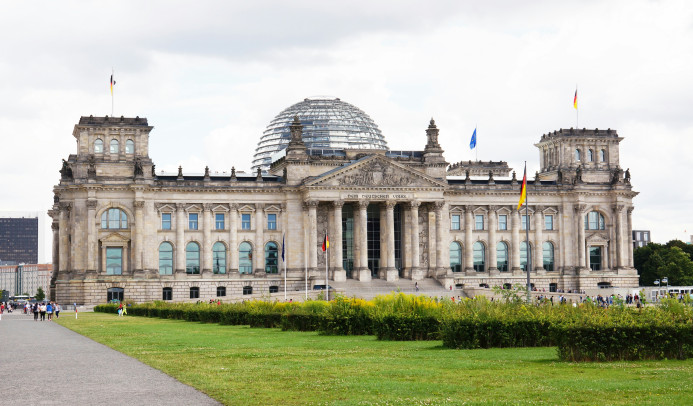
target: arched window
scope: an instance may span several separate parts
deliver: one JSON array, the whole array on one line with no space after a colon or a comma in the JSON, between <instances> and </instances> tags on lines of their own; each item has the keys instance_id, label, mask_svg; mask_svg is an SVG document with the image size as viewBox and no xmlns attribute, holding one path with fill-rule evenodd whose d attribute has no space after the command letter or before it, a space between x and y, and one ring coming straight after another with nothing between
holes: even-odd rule
<instances>
[{"instance_id":1,"label":"arched window","mask_svg":"<svg viewBox=\"0 0 693 406\"><path fill-rule=\"evenodd\" d=\"M125 153L128 154L134 154L134 150L135 146L133 141L129 139L126 142Z\"/></svg>"},{"instance_id":2,"label":"arched window","mask_svg":"<svg viewBox=\"0 0 693 406\"><path fill-rule=\"evenodd\" d=\"M94 143L94 153L103 153L103 146L104 148L103 140L99 139L96 139Z\"/></svg>"},{"instance_id":3,"label":"arched window","mask_svg":"<svg viewBox=\"0 0 693 406\"><path fill-rule=\"evenodd\" d=\"M501 241L497 245L497 267L500 272L508 272L508 247L506 243Z\"/></svg>"},{"instance_id":4,"label":"arched window","mask_svg":"<svg viewBox=\"0 0 693 406\"><path fill-rule=\"evenodd\" d=\"M127 214L123 211L114 207L103 212L101 218L101 229L128 229L128 223Z\"/></svg>"},{"instance_id":5,"label":"arched window","mask_svg":"<svg viewBox=\"0 0 693 406\"><path fill-rule=\"evenodd\" d=\"M594 150L590 149L588 151L588 160L589 162L593 162L594 160L594 156L593 151Z\"/></svg>"},{"instance_id":6,"label":"arched window","mask_svg":"<svg viewBox=\"0 0 693 406\"><path fill-rule=\"evenodd\" d=\"M527 244L524 240L520 245L520 266L523 271L526 271L527 269L528 253ZM529 255L531 258L531 245L529 248Z\"/></svg>"},{"instance_id":7,"label":"arched window","mask_svg":"<svg viewBox=\"0 0 693 406\"><path fill-rule=\"evenodd\" d=\"M265 272L269 274L274 274L278 273L278 251L277 244L273 242L268 242L265 246Z\"/></svg>"},{"instance_id":8,"label":"arched window","mask_svg":"<svg viewBox=\"0 0 693 406\"><path fill-rule=\"evenodd\" d=\"M212 265L214 274L226 274L226 246L221 242L216 242L213 246L213 263Z\"/></svg>"},{"instance_id":9,"label":"arched window","mask_svg":"<svg viewBox=\"0 0 693 406\"><path fill-rule=\"evenodd\" d=\"M605 221L604 216L600 213L596 211L588 212L585 218L585 230L605 230Z\"/></svg>"},{"instance_id":10,"label":"arched window","mask_svg":"<svg viewBox=\"0 0 693 406\"><path fill-rule=\"evenodd\" d=\"M198 244L194 242L189 242L186 247L186 274L200 274L200 248Z\"/></svg>"},{"instance_id":11,"label":"arched window","mask_svg":"<svg viewBox=\"0 0 693 406\"><path fill-rule=\"evenodd\" d=\"M581 161L580 151L581 150L577 149L575 151L575 159L577 162Z\"/></svg>"},{"instance_id":12,"label":"arched window","mask_svg":"<svg viewBox=\"0 0 693 406\"><path fill-rule=\"evenodd\" d=\"M252 255L252 247L250 243L246 242L242 242L239 247L239 274L251 274L253 266Z\"/></svg>"},{"instance_id":13,"label":"arched window","mask_svg":"<svg viewBox=\"0 0 693 406\"><path fill-rule=\"evenodd\" d=\"M167 242L162 242L159 248L159 271L161 275L173 275L173 247L171 243Z\"/></svg>"},{"instance_id":14,"label":"arched window","mask_svg":"<svg viewBox=\"0 0 693 406\"><path fill-rule=\"evenodd\" d=\"M552 243L547 241L543 243L543 268L547 271L554 271L554 247Z\"/></svg>"},{"instance_id":15,"label":"arched window","mask_svg":"<svg viewBox=\"0 0 693 406\"><path fill-rule=\"evenodd\" d=\"M119 153L119 144L117 140L115 139L114 139L110 141L110 152L111 154L115 154Z\"/></svg>"},{"instance_id":16,"label":"arched window","mask_svg":"<svg viewBox=\"0 0 693 406\"><path fill-rule=\"evenodd\" d=\"M606 152L603 148L601 151L600 149L599 158L600 162L605 162L606 160Z\"/></svg>"},{"instance_id":17,"label":"arched window","mask_svg":"<svg viewBox=\"0 0 693 406\"><path fill-rule=\"evenodd\" d=\"M461 268L462 252L460 244L458 242L452 241L449 248L450 254L450 265L452 272L460 272Z\"/></svg>"},{"instance_id":18,"label":"arched window","mask_svg":"<svg viewBox=\"0 0 693 406\"><path fill-rule=\"evenodd\" d=\"M482 242L476 241L473 246L473 266L476 272L484 272L485 268L485 248Z\"/></svg>"}]
</instances>

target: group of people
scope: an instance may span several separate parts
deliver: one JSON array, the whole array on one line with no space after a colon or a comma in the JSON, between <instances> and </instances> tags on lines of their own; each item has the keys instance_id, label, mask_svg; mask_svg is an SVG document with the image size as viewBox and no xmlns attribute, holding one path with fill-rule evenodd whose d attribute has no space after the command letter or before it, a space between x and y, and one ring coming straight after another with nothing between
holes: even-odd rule
<instances>
[{"instance_id":1,"label":"group of people","mask_svg":"<svg viewBox=\"0 0 693 406\"><path fill-rule=\"evenodd\" d=\"M28 303L25 306L25 313L33 312L34 317L34 321L38 321L40 316L40 321L45 321L47 316L48 321L52 321L54 314L56 318L59 318L59 314L62 309L60 305L54 302L37 302L32 304Z\"/></svg>"}]
</instances>

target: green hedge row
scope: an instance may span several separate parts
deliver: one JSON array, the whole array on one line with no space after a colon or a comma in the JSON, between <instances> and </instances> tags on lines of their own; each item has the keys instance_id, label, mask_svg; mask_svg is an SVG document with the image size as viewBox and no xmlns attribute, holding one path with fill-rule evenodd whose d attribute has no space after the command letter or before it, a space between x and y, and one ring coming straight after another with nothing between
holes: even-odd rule
<instances>
[{"instance_id":1,"label":"green hedge row","mask_svg":"<svg viewBox=\"0 0 693 406\"><path fill-rule=\"evenodd\" d=\"M481 320L471 319L447 319L441 325L440 334L444 347L462 349L489 348L554 346L551 333L551 325L547 321L533 320L507 320L491 318Z\"/></svg>"}]
</instances>

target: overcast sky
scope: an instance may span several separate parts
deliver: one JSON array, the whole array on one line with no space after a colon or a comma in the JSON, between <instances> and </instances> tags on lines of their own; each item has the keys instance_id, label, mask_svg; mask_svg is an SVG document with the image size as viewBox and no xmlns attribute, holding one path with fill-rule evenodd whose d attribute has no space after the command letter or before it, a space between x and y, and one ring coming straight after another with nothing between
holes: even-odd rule
<instances>
[{"instance_id":1,"label":"overcast sky","mask_svg":"<svg viewBox=\"0 0 693 406\"><path fill-rule=\"evenodd\" d=\"M100 2L64 1L0 2L0 210L47 211L52 203L52 186L58 183L61 160L77 150L72 131L80 116L111 114L110 73L115 69L114 115L147 117L154 129L150 139L150 155L159 170L173 171L181 164L185 172L222 171L250 168L253 151L265 127L281 110L312 95L336 96L362 109L379 125L391 149L423 149L429 118L435 118L449 163L476 158L468 146L473 129L478 126L478 159L503 160L520 172L526 159L530 175L539 169L539 152L533 145L545 132L577 126L572 100L577 85L579 94L579 127L616 129L622 137L620 167L631 169L633 189L641 193L634 199L633 228L651 230L653 241L688 240L693 231L693 50L693 2L687 1L417 1L165 1ZM50 262L50 222L47 218L45 260Z\"/></svg>"}]
</instances>

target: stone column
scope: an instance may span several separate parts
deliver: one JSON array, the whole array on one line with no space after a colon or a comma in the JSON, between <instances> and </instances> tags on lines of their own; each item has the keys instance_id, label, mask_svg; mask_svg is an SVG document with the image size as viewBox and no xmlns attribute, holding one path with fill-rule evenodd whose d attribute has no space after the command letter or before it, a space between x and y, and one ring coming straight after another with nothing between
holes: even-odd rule
<instances>
[{"instance_id":1,"label":"stone column","mask_svg":"<svg viewBox=\"0 0 693 406\"><path fill-rule=\"evenodd\" d=\"M202 260L201 267L201 271L203 275L208 275L212 273L213 263L212 265L213 259L212 250L211 243L212 245L211 231L214 224L212 220L211 204L205 203L203 205L202 222L201 226L203 231L203 243L201 259Z\"/></svg>"},{"instance_id":2,"label":"stone column","mask_svg":"<svg viewBox=\"0 0 693 406\"><path fill-rule=\"evenodd\" d=\"M230 204L229 219L229 259L230 265L229 274L239 275L239 248L237 239L238 219L238 205L234 203Z\"/></svg>"},{"instance_id":3,"label":"stone column","mask_svg":"<svg viewBox=\"0 0 693 406\"><path fill-rule=\"evenodd\" d=\"M317 271L317 262L318 264L317 255L318 255L317 248L318 241L317 240L317 209L318 201L312 200L307 202L309 221L308 227L309 255L309 268L312 274Z\"/></svg>"},{"instance_id":4,"label":"stone column","mask_svg":"<svg viewBox=\"0 0 693 406\"><path fill-rule=\"evenodd\" d=\"M544 220L542 211L543 207L536 205L534 215L534 247L535 245L534 254L534 270L538 273L544 272L543 265L543 236Z\"/></svg>"},{"instance_id":5,"label":"stone column","mask_svg":"<svg viewBox=\"0 0 693 406\"><path fill-rule=\"evenodd\" d=\"M574 209L576 220L576 226L578 233L577 247L578 259L577 264L580 269L586 269L586 250L585 241L584 218L584 211L586 207L585 205L575 205Z\"/></svg>"},{"instance_id":6,"label":"stone column","mask_svg":"<svg viewBox=\"0 0 693 406\"><path fill-rule=\"evenodd\" d=\"M620 269L626 266L626 256L624 253L624 245L623 218L623 211L625 207L624 205L615 205L612 207L614 215L615 234L616 240L616 268Z\"/></svg>"},{"instance_id":7,"label":"stone column","mask_svg":"<svg viewBox=\"0 0 693 406\"><path fill-rule=\"evenodd\" d=\"M53 237L52 244L52 262L55 276L61 271L60 267L59 258L60 242L59 223L54 220L51 225Z\"/></svg>"},{"instance_id":8,"label":"stone column","mask_svg":"<svg viewBox=\"0 0 693 406\"><path fill-rule=\"evenodd\" d=\"M175 269L175 274L179 277L185 275L186 267L185 242L185 234L184 234L186 223L185 203L176 203L176 244Z\"/></svg>"},{"instance_id":9,"label":"stone column","mask_svg":"<svg viewBox=\"0 0 693 406\"><path fill-rule=\"evenodd\" d=\"M385 229L386 231L386 242L387 262L385 270L385 279L388 281L395 281L399 280L399 274L397 269L395 266L395 259L394 216L394 209L396 202L392 201L388 201L385 203L386 215Z\"/></svg>"},{"instance_id":10,"label":"stone column","mask_svg":"<svg viewBox=\"0 0 693 406\"><path fill-rule=\"evenodd\" d=\"M265 274L264 236L265 218L264 205L262 204L256 204L255 216L255 241L254 258L255 258L254 265L255 267L254 274Z\"/></svg>"},{"instance_id":11,"label":"stone column","mask_svg":"<svg viewBox=\"0 0 693 406\"><path fill-rule=\"evenodd\" d=\"M98 256L97 240L98 234L96 226L96 214L97 200L87 200L87 272L95 274L97 268L96 259Z\"/></svg>"},{"instance_id":12,"label":"stone column","mask_svg":"<svg viewBox=\"0 0 693 406\"><path fill-rule=\"evenodd\" d=\"M367 232L367 208L370 202L366 201L359 201L358 240L358 255L359 257L358 280L366 282L371 280L371 272L368 266L368 255Z\"/></svg>"},{"instance_id":13,"label":"stone column","mask_svg":"<svg viewBox=\"0 0 693 406\"><path fill-rule=\"evenodd\" d=\"M422 280L424 277L420 267L419 224L419 210L420 202L416 201L410 201L411 223L411 231L410 235L411 239L411 267L410 274L412 280Z\"/></svg>"},{"instance_id":14,"label":"stone column","mask_svg":"<svg viewBox=\"0 0 693 406\"><path fill-rule=\"evenodd\" d=\"M488 241L489 263L488 269L491 276L500 274L497 268L497 248L496 231L498 227L497 224L497 213L498 207L490 205L489 207L488 224L488 233L489 237Z\"/></svg>"},{"instance_id":15,"label":"stone column","mask_svg":"<svg viewBox=\"0 0 693 406\"><path fill-rule=\"evenodd\" d=\"M133 274L137 273L137 276L142 277L144 268L143 263L144 240L143 235L145 231L144 220L144 201L134 201L135 213L135 221L134 238L131 239L134 243L132 248L133 252L132 259L133 257ZM91 226L88 227L91 231Z\"/></svg>"},{"instance_id":16,"label":"stone column","mask_svg":"<svg viewBox=\"0 0 693 406\"><path fill-rule=\"evenodd\" d=\"M464 266L465 272L474 274L473 261L472 235L472 231L474 226L473 215L473 206L467 205L465 208L465 236L464 259Z\"/></svg>"},{"instance_id":17,"label":"stone column","mask_svg":"<svg viewBox=\"0 0 693 406\"><path fill-rule=\"evenodd\" d=\"M446 266L446 262L449 262L449 256L445 253L450 249L445 250L446 242L447 242L445 237L446 233L446 228L449 228L448 222L444 221L443 210L446 202L438 201L434 203L436 223L436 256L435 273L436 277L442 277L447 274L449 270L449 266Z\"/></svg>"},{"instance_id":18,"label":"stone column","mask_svg":"<svg viewBox=\"0 0 693 406\"><path fill-rule=\"evenodd\" d=\"M511 217L511 230L512 234L511 255L511 266L513 274L518 275L521 273L520 260L520 251L522 240L520 236L520 225L521 219L520 214L516 207L513 207Z\"/></svg>"},{"instance_id":19,"label":"stone column","mask_svg":"<svg viewBox=\"0 0 693 406\"><path fill-rule=\"evenodd\" d=\"M346 281L346 272L343 267L343 257L342 236L343 232L342 225L342 210L344 203L341 199L333 202L334 209L333 216L334 222L333 238L331 238L331 254L334 260L333 277L333 281Z\"/></svg>"},{"instance_id":20,"label":"stone column","mask_svg":"<svg viewBox=\"0 0 693 406\"><path fill-rule=\"evenodd\" d=\"M627 225L626 236L627 236L626 240L628 243L627 249L628 257L628 266L632 268L634 266L633 253L632 227L632 217L633 207L629 207L627 210Z\"/></svg>"},{"instance_id":21,"label":"stone column","mask_svg":"<svg viewBox=\"0 0 693 406\"><path fill-rule=\"evenodd\" d=\"M425 225L428 229L428 259L429 257L428 269L426 269L426 276L436 278L437 250L437 241L436 220L435 209L433 203L427 203L428 211Z\"/></svg>"},{"instance_id":22,"label":"stone column","mask_svg":"<svg viewBox=\"0 0 693 406\"><path fill-rule=\"evenodd\" d=\"M71 272L69 261L69 246L68 242L69 234L69 219L70 211L72 207L72 203L59 203L60 210L59 221L59 238L60 242L59 251L59 270L63 272Z\"/></svg>"}]
</instances>

